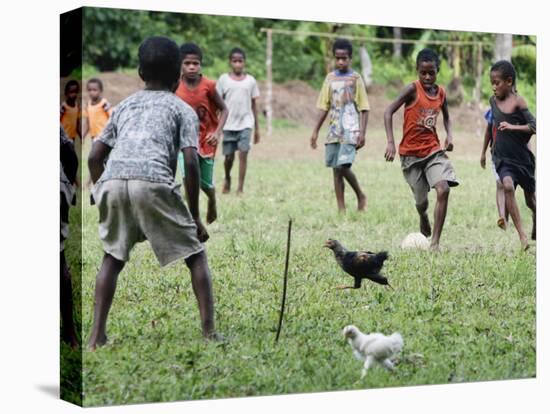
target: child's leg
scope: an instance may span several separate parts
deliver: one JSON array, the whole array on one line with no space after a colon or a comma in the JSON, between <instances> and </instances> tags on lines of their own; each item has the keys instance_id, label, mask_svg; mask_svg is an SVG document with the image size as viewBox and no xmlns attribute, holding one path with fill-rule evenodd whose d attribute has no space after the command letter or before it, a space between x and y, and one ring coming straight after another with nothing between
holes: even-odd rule
<instances>
[{"instance_id":1,"label":"child's leg","mask_svg":"<svg viewBox=\"0 0 550 414\"><path fill-rule=\"evenodd\" d=\"M508 213L506 209L505 196L504 188L501 182L497 180L496 185L496 202L499 218L497 224L501 229L506 230L507 226L508 217Z\"/></svg>"},{"instance_id":2,"label":"child's leg","mask_svg":"<svg viewBox=\"0 0 550 414\"><path fill-rule=\"evenodd\" d=\"M242 193L243 192L244 182L246 174L247 166L247 161L248 151L239 151L239 179L237 193Z\"/></svg>"},{"instance_id":3,"label":"child's leg","mask_svg":"<svg viewBox=\"0 0 550 414\"><path fill-rule=\"evenodd\" d=\"M426 196L426 200L418 204L416 204L416 208L420 218L420 232L426 237L430 237L432 233L431 226L427 212L428 211L429 203Z\"/></svg>"},{"instance_id":4,"label":"child's leg","mask_svg":"<svg viewBox=\"0 0 550 414\"><path fill-rule=\"evenodd\" d=\"M199 308L203 336L207 338L216 337L214 319L214 309L210 270L209 270L206 253L202 251L186 259L186 263L191 273L193 291L197 299Z\"/></svg>"},{"instance_id":5,"label":"child's leg","mask_svg":"<svg viewBox=\"0 0 550 414\"><path fill-rule=\"evenodd\" d=\"M532 240L536 240L536 194L530 192L524 191L525 201L527 205L527 206L532 212L533 221L532 230L531 236Z\"/></svg>"},{"instance_id":6,"label":"child's leg","mask_svg":"<svg viewBox=\"0 0 550 414\"><path fill-rule=\"evenodd\" d=\"M435 188L437 195L437 199L434 211L434 230L433 235L431 241L431 248L436 251L439 247L439 242L445 220L446 216L450 188L447 181L442 180L435 184Z\"/></svg>"},{"instance_id":7,"label":"child's leg","mask_svg":"<svg viewBox=\"0 0 550 414\"><path fill-rule=\"evenodd\" d=\"M204 158L201 156L199 156L199 161L201 180L201 188L206 195L208 199L207 214L206 218L207 224L209 224L215 221L217 217L217 211L215 191L213 179L214 167L214 159L208 158Z\"/></svg>"},{"instance_id":8,"label":"child's leg","mask_svg":"<svg viewBox=\"0 0 550 414\"><path fill-rule=\"evenodd\" d=\"M526 250L529 246L527 236L526 236L522 226L521 219L518 206L515 197L515 188L513 180L510 176L504 176L502 182L504 187L506 203L506 207L510 215L518 233L522 247Z\"/></svg>"},{"instance_id":9,"label":"child's leg","mask_svg":"<svg viewBox=\"0 0 550 414\"><path fill-rule=\"evenodd\" d=\"M338 211L341 212L345 211L344 187L344 180L341 167L336 167L338 168L333 168L333 172L334 186L337 203Z\"/></svg>"},{"instance_id":10,"label":"child's leg","mask_svg":"<svg viewBox=\"0 0 550 414\"><path fill-rule=\"evenodd\" d=\"M224 165L225 174L224 185L222 191L222 193L228 193L230 192L231 184L231 170L233 166L235 156L234 153L225 156Z\"/></svg>"},{"instance_id":11,"label":"child's leg","mask_svg":"<svg viewBox=\"0 0 550 414\"><path fill-rule=\"evenodd\" d=\"M103 345L107 342L106 329L106 324L108 313L110 309L116 288L117 280L119 274L123 269L125 262L119 260L107 253L105 253L101 267L96 277L95 295L94 318L93 326L88 345L90 350L95 350L97 346Z\"/></svg>"},{"instance_id":12,"label":"child's leg","mask_svg":"<svg viewBox=\"0 0 550 414\"><path fill-rule=\"evenodd\" d=\"M72 299L73 292L72 288L71 275L67 266L64 251L61 251L60 256L60 263L61 267L60 276L60 303L62 323L62 339L65 341L74 349L78 348L78 343L73 316L73 297Z\"/></svg>"},{"instance_id":13,"label":"child's leg","mask_svg":"<svg viewBox=\"0 0 550 414\"><path fill-rule=\"evenodd\" d=\"M208 188L204 187L203 189L202 187L203 192L206 194L208 199L207 212L206 218L207 224L211 224L213 222L217 219L217 208L215 192L215 188Z\"/></svg>"},{"instance_id":14,"label":"child's leg","mask_svg":"<svg viewBox=\"0 0 550 414\"><path fill-rule=\"evenodd\" d=\"M358 203L358 210L362 211L366 209L365 208L367 203L367 197L363 192L361 188L355 175L351 169L351 167L342 167L341 169L343 177L345 178L350 185L354 191L357 197Z\"/></svg>"}]
</instances>

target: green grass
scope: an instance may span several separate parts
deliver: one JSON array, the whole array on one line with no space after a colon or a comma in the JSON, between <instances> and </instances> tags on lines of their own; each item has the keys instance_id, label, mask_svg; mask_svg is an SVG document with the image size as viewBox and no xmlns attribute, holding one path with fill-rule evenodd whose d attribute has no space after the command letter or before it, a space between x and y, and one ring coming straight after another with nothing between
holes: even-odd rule
<instances>
[{"instance_id":1,"label":"green grass","mask_svg":"<svg viewBox=\"0 0 550 414\"><path fill-rule=\"evenodd\" d=\"M367 214L354 212L355 200L349 187L346 192L348 211L344 216L337 215L330 170L323 166L320 155L283 159L259 146L252 151L244 197L219 194L219 221L209 226L211 238L207 245L216 302L216 317L219 331L230 340L226 344L205 343L201 340L198 312L186 266L181 262L161 270L147 242L137 246L121 276L108 323L109 344L94 353L84 351L83 361L84 402L86 406L338 390L534 377L535 373L535 252L519 253L519 241L513 227L506 232L497 229L493 179L489 172L482 172L475 161L459 157L453 161L462 185L452 190L440 254L401 251L398 244L408 232L417 231L418 220L411 195L397 164L390 165L362 151L354 169L370 200ZM365 380L359 380L361 366L340 334L343 327L351 322L364 331L401 332L405 343L395 374L379 368L371 370ZM360 290L334 291L334 286L353 282L337 266L330 251L321 247L327 238L336 238L352 249L389 250L390 256L384 270L395 290L366 282ZM97 210L85 204L83 208L82 304L82 333L87 340L92 322L94 278L103 255L97 233ZM288 217L294 218L286 314L279 344L274 343L282 285ZM532 223L521 199L521 212L527 229ZM219 157L216 168L216 183L221 183L223 165Z\"/></svg>"}]
</instances>

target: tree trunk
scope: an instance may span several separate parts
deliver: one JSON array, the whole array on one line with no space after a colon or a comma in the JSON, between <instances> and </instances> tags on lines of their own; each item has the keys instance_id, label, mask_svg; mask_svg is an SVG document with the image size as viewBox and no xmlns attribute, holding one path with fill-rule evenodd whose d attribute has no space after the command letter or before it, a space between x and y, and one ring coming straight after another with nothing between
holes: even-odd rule
<instances>
[{"instance_id":1,"label":"tree trunk","mask_svg":"<svg viewBox=\"0 0 550 414\"><path fill-rule=\"evenodd\" d=\"M368 53L364 45L361 45L359 52L360 56L361 68L363 79L367 88L371 86L373 81L372 78L372 62Z\"/></svg>"},{"instance_id":2,"label":"tree trunk","mask_svg":"<svg viewBox=\"0 0 550 414\"><path fill-rule=\"evenodd\" d=\"M399 40L394 43L393 44L393 58L396 59L400 59L402 56L402 43L398 41L402 40L402 29L399 27L394 27L393 30L393 36L395 40Z\"/></svg>"},{"instance_id":3,"label":"tree trunk","mask_svg":"<svg viewBox=\"0 0 550 414\"><path fill-rule=\"evenodd\" d=\"M512 34L496 34L495 39L495 61L502 60L506 60L511 61L512 51Z\"/></svg>"},{"instance_id":4,"label":"tree trunk","mask_svg":"<svg viewBox=\"0 0 550 414\"><path fill-rule=\"evenodd\" d=\"M272 135L272 52L273 48L272 43L272 30L268 28L267 32L266 53L266 63L267 91L266 96L265 109L267 125L267 135L268 137Z\"/></svg>"}]
</instances>

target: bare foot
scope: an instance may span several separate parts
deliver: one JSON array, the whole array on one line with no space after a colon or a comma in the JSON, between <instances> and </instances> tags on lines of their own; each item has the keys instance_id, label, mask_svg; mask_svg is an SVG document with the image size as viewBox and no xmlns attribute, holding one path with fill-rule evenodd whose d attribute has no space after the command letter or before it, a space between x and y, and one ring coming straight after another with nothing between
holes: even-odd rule
<instances>
[{"instance_id":1,"label":"bare foot","mask_svg":"<svg viewBox=\"0 0 550 414\"><path fill-rule=\"evenodd\" d=\"M367 199L366 195L362 194L358 197L358 210L361 211L365 211L366 209L367 203Z\"/></svg>"},{"instance_id":2,"label":"bare foot","mask_svg":"<svg viewBox=\"0 0 550 414\"><path fill-rule=\"evenodd\" d=\"M497 226L503 230L506 230L507 226L506 219L502 217L500 217L497 221Z\"/></svg>"},{"instance_id":3,"label":"bare foot","mask_svg":"<svg viewBox=\"0 0 550 414\"><path fill-rule=\"evenodd\" d=\"M98 346L104 346L107 342L107 336L104 334L97 338L99 339L94 340L91 338L88 345L88 350L92 352L94 352Z\"/></svg>"},{"instance_id":4,"label":"bare foot","mask_svg":"<svg viewBox=\"0 0 550 414\"><path fill-rule=\"evenodd\" d=\"M422 214L424 215L420 215L420 232L426 237L430 237L431 235L431 227L428 215L426 214Z\"/></svg>"},{"instance_id":5,"label":"bare foot","mask_svg":"<svg viewBox=\"0 0 550 414\"><path fill-rule=\"evenodd\" d=\"M438 242L436 243L432 241L432 243L430 245L430 250L433 252L440 252L440 247Z\"/></svg>"},{"instance_id":6,"label":"bare foot","mask_svg":"<svg viewBox=\"0 0 550 414\"><path fill-rule=\"evenodd\" d=\"M73 331L74 332L63 333L62 338L62 340L70 346L72 350L76 350L79 348L79 344L76 335L77 334Z\"/></svg>"},{"instance_id":7,"label":"bare foot","mask_svg":"<svg viewBox=\"0 0 550 414\"><path fill-rule=\"evenodd\" d=\"M520 239L521 245L523 251L527 251L530 247L528 239L525 237L526 238Z\"/></svg>"},{"instance_id":8,"label":"bare foot","mask_svg":"<svg viewBox=\"0 0 550 414\"><path fill-rule=\"evenodd\" d=\"M206 220L207 224L211 224L212 223L217 219L217 215L216 200L212 198L208 201L207 213Z\"/></svg>"},{"instance_id":9,"label":"bare foot","mask_svg":"<svg viewBox=\"0 0 550 414\"><path fill-rule=\"evenodd\" d=\"M244 191L242 189L238 189L236 194L239 196L243 195Z\"/></svg>"},{"instance_id":10,"label":"bare foot","mask_svg":"<svg viewBox=\"0 0 550 414\"><path fill-rule=\"evenodd\" d=\"M230 192L231 183L230 179L225 178L224 180L224 184L221 192L225 194Z\"/></svg>"}]
</instances>

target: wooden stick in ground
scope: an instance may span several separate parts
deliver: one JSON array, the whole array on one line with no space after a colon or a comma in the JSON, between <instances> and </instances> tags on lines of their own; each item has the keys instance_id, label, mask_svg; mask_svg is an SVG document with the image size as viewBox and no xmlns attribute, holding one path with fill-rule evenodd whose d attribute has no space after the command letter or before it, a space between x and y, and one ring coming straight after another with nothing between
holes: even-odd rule
<instances>
[{"instance_id":1,"label":"wooden stick in ground","mask_svg":"<svg viewBox=\"0 0 550 414\"><path fill-rule=\"evenodd\" d=\"M277 331L276 335L275 342L278 342L279 337L282 326L282 324L284 313L286 298L287 287L288 273L289 263L290 249L291 233L292 223L292 219L289 219L287 239L286 261L285 262L284 276L283 289L282 300Z\"/></svg>"}]
</instances>

